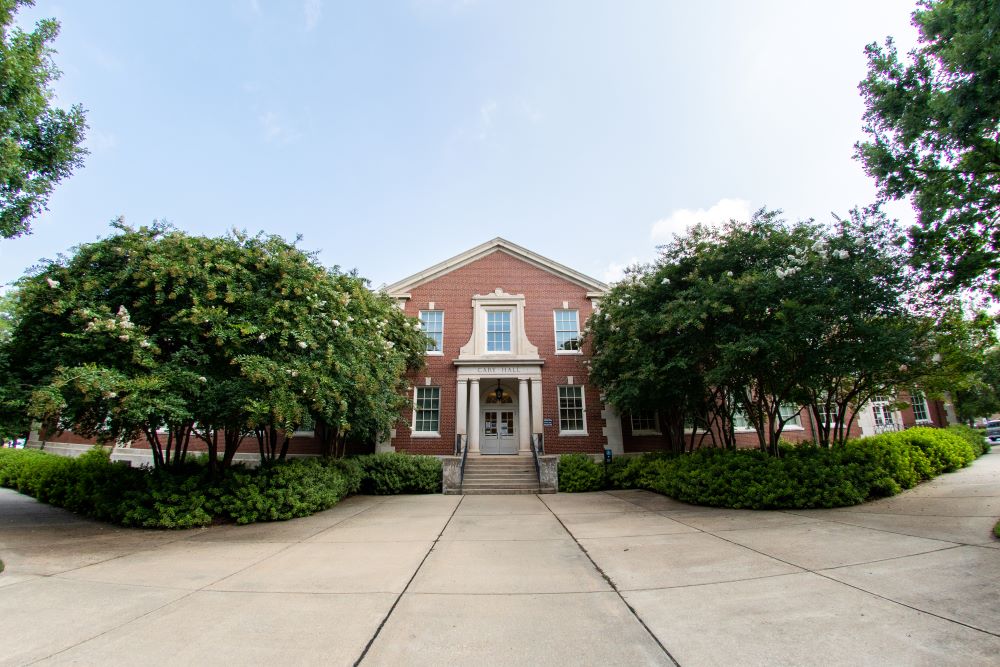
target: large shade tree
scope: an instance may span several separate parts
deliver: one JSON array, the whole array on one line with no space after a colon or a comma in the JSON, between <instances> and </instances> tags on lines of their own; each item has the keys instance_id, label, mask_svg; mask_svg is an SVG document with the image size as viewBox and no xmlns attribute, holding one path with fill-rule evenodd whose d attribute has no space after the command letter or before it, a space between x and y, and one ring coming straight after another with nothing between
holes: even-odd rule
<instances>
[{"instance_id":1,"label":"large shade tree","mask_svg":"<svg viewBox=\"0 0 1000 667\"><path fill-rule=\"evenodd\" d=\"M869 74L859 85L866 105L865 128L870 139L857 145L857 155L878 185L881 201L911 197L919 223L912 231L913 265L927 271L942 292L966 288L985 288L1000 298L997 288L1000 271L1000 37L1000 11L995 0L923 0L911 20L918 31L919 45L902 60L891 38L883 46L873 43L866 48Z\"/></svg>"},{"instance_id":2,"label":"large shade tree","mask_svg":"<svg viewBox=\"0 0 1000 667\"><path fill-rule=\"evenodd\" d=\"M824 444L845 440L853 410L871 395L911 378L930 353L919 343L927 322L906 298L912 283L900 257L898 230L876 211L859 211L828 226L807 221L787 225L775 211L759 210L748 222L733 221L719 228L697 226L661 248L660 258L651 265L637 268L611 291L590 323L590 339L593 345L592 376L613 403L622 410L659 409L672 423L671 443L676 450L681 446L684 421L700 423L706 431L718 433L724 445L733 445L733 414L739 414L755 429L761 449L775 454L784 428L804 406L817 416L817 439Z\"/></svg>"},{"instance_id":3,"label":"large shade tree","mask_svg":"<svg viewBox=\"0 0 1000 667\"><path fill-rule=\"evenodd\" d=\"M52 105L52 83L61 75L52 59L52 43L58 34L60 24L54 19L41 20L30 33L12 25L19 7L34 4L29 0L0 0L0 237L12 238L28 232L31 220L43 210L54 186L81 165L86 151L82 145L86 128L84 111L79 104L63 110Z\"/></svg>"},{"instance_id":4,"label":"large shade tree","mask_svg":"<svg viewBox=\"0 0 1000 667\"><path fill-rule=\"evenodd\" d=\"M31 412L51 430L68 429L109 442L144 437L150 442L157 467L182 461L193 438L203 439L211 452L210 463L228 466L245 436L256 435L262 459L283 459L295 431L308 422L320 422L338 437L350 434L369 439L393 426L405 401L405 372L421 365L425 340L416 321L406 317L387 299L369 291L363 279L322 268L314 258L278 237L237 234L224 238L192 237L163 225L132 229L118 222L116 235L79 247L71 257L51 262L20 281L14 329L6 351L9 364L7 386L28 396Z\"/></svg>"}]
</instances>

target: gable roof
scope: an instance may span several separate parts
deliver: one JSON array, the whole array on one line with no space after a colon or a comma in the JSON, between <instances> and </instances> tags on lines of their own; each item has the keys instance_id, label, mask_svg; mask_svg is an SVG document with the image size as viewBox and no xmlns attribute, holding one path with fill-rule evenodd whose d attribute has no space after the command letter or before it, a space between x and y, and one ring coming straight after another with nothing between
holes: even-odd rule
<instances>
[{"instance_id":1,"label":"gable roof","mask_svg":"<svg viewBox=\"0 0 1000 667\"><path fill-rule=\"evenodd\" d=\"M394 297L401 298L408 297L409 290L469 264L494 252L501 251L584 288L594 296L601 296L609 289L608 285L568 267L531 251L500 237L496 238L473 248L395 283L383 287L383 291Z\"/></svg>"}]
</instances>

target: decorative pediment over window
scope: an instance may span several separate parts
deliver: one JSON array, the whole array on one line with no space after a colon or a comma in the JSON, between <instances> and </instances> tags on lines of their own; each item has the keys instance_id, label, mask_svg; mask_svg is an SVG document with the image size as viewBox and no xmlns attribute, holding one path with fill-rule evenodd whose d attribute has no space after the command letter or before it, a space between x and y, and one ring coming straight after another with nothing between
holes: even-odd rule
<instances>
[{"instance_id":1,"label":"decorative pediment over window","mask_svg":"<svg viewBox=\"0 0 1000 667\"><path fill-rule=\"evenodd\" d=\"M475 295L472 300L473 312L473 329L470 341L460 349L459 360L535 360L539 359L538 350L527 338L524 327L525 295L508 294L498 287L493 293L482 295Z\"/></svg>"}]
</instances>

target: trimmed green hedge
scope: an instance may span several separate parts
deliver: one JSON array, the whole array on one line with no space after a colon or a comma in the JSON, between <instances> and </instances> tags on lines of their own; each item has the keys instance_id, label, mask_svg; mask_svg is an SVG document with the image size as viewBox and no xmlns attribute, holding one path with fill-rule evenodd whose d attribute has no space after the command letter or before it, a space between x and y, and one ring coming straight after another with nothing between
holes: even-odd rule
<instances>
[{"instance_id":1,"label":"trimmed green hedge","mask_svg":"<svg viewBox=\"0 0 1000 667\"><path fill-rule=\"evenodd\" d=\"M706 449L675 457L659 454L617 459L606 470L587 456L585 461L565 456L560 459L560 490L595 490L602 487L649 489L688 503L721 507L763 509L832 507L855 505L874 498L893 495L926 479L969 465L984 449L980 446L979 451L967 434L949 430L922 427L850 441L843 447L828 449L811 446L783 446L780 457L772 457L758 450L738 450ZM564 467L574 481L564 486L562 479ZM579 479L589 479L589 484L576 484Z\"/></svg>"},{"instance_id":2,"label":"trimmed green hedge","mask_svg":"<svg viewBox=\"0 0 1000 667\"><path fill-rule=\"evenodd\" d=\"M161 471L110 462L108 451L96 447L77 458L60 457L35 450L0 449L0 486L10 487L44 502L93 518L126 526L158 528L189 528L225 521L243 524L303 517L333 506L346 496L360 491L378 494L406 493L434 493L441 488L441 462L433 457L381 454L344 460L301 458L254 468L235 467L214 481L207 476L204 459L192 461L181 468Z\"/></svg>"}]
</instances>

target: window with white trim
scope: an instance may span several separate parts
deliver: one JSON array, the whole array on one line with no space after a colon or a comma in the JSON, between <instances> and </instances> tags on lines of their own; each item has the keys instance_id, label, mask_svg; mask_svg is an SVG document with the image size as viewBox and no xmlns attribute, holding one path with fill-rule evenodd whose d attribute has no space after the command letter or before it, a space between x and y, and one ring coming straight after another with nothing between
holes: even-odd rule
<instances>
[{"instance_id":1,"label":"window with white trim","mask_svg":"<svg viewBox=\"0 0 1000 667\"><path fill-rule=\"evenodd\" d=\"M871 400L874 419L877 427L893 426L894 422L892 410L890 408L890 402L888 397L884 396L873 396Z\"/></svg>"},{"instance_id":2,"label":"window with white trim","mask_svg":"<svg viewBox=\"0 0 1000 667\"><path fill-rule=\"evenodd\" d=\"M414 415L414 432L421 433L438 433L439 429L440 407L440 387L428 387L416 387Z\"/></svg>"},{"instance_id":3,"label":"window with white trim","mask_svg":"<svg viewBox=\"0 0 1000 667\"><path fill-rule=\"evenodd\" d=\"M585 433L585 410L583 386L579 385L558 386L559 423L560 433Z\"/></svg>"},{"instance_id":4,"label":"window with white trim","mask_svg":"<svg viewBox=\"0 0 1000 667\"><path fill-rule=\"evenodd\" d=\"M925 395L920 391L912 388L911 393L911 404L914 414L915 419L917 423L930 423L929 411Z\"/></svg>"},{"instance_id":5,"label":"window with white trim","mask_svg":"<svg viewBox=\"0 0 1000 667\"><path fill-rule=\"evenodd\" d=\"M487 329L486 333L487 339L487 352L511 352L511 311L507 310L492 310L486 312L487 318Z\"/></svg>"},{"instance_id":6,"label":"window with white trim","mask_svg":"<svg viewBox=\"0 0 1000 667\"><path fill-rule=\"evenodd\" d=\"M734 430L741 431L754 430L754 428L750 422L746 413L740 409L734 411L732 419Z\"/></svg>"},{"instance_id":7,"label":"window with white trim","mask_svg":"<svg viewBox=\"0 0 1000 667\"><path fill-rule=\"evenodd\" d=\"M439 310L422 310L418 312L422 330L430 339L427 343L426 352L443 352L443 311Z\"/></svg>"},{"instance_id":8,"label":"window with white trim","mask_svg":"<svg viewBox=\"0 0 1000 667\"><path fill-rule=\"evenodd\" d=\"M560 309L554 311L555 331L555 346L556 352L578 352L580 348L579 314L577 309Z\"/></svg>"},{"instance_id":9,"label":"window with white trim","mask_svg":"<svg viewBox=\"0 0 1000 667\"><path fill-rule=\"evenodd\" d=\"M635 435L654 434L659 434L657 414L656 411L646 410L634 411L630 413L632 433Z\"/></svg>"},{"instance_id":10,"label":"window with white trim","mask_svg":"<svg viewBox=\"0 0 1000 667\"><path fill-rule=\"evenodd\" d=\"M781 404L779 407L779 413L782 420L784 420L785 426L794 426L801 427L801 407L791 404Z\"/></svg>"},{"instance_id":11,"label":"window with white trim","mask_svg":"<svg viewBox=\"0 0 1000 667\"><path fill-rule=\"evenodd\" d=\"M839 414L839 408L833 405L829 411L820 406L819 411L819 421L820 425L828 427L836 426L839 422L838 416Z\"/></svg>"}]
</instances>

